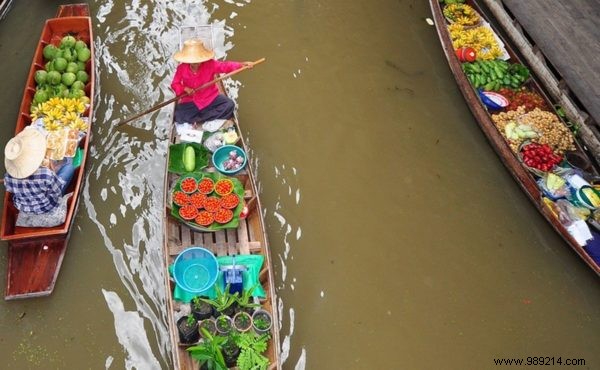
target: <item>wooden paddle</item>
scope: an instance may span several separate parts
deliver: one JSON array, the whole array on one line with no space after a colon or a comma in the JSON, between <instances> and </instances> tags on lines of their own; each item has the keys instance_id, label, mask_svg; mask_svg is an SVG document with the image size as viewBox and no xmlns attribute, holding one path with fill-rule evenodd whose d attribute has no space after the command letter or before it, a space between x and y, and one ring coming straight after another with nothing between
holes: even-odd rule
<instances>
[{"instance_id":1,"label":"wooden paddle","mask_svg":"<svg viewBox=\"0 0 600 370\"><path fill-rule=\"evenodd\" d=\"M183 97L193 94L198 91L214 84L222 80L241 72L254 66L265 61L265 57L260 59L231 72L221 76L194 89L191 92L182 94L175 97L159 104L145 111L135 115L117 124L116 127L123 125L132 121L142 116L159 109L165 106L178 100Z\"/></svg>"}]
</instances>

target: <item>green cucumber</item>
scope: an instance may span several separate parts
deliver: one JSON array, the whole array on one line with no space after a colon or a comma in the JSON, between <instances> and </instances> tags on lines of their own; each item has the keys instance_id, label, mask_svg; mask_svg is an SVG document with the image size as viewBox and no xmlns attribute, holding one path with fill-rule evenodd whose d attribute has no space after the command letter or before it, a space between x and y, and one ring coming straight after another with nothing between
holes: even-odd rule
<instances>
[{"instance_id":1,"label":"green cucumber","mask_svg":"<svg viewBox=\"0 0 600 370\"><path fill-rule=\"evenodd\" d=\"M195 168L195 160L196 158L194 149L192 146L188 145L189 146L186 146L183 152L183 156L182 161L184 165L185 170L189 172L192 172Z\"/></svg>"}]
</instances>

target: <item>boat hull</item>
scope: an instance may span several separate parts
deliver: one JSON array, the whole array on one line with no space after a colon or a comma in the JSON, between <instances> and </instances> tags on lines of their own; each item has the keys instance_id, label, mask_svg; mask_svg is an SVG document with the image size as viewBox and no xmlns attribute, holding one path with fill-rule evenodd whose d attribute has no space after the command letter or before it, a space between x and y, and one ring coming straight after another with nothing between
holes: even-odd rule
<instances>
[{"instance_id":1,"label":"boat hull","mask_svg":"<svg viewBox=\"0 0 600 370\"><path fill-rule=\"evenodd\" d=\"M436 28L442 47L450 68L456 80L457 84L478 124L505 166L528 197L552 227L565 241L584 261L596 274L600 275L600 267L569 233L559 220L542 201L542 195L535 179L529 171L525 168L514 154L505 139L497 129L488 112L481 102L476 91L469 82L461 67L461 63L455 53L443 14L438 0L429 0ZM531 79L532 88L542 96L552 106L551 101L534 78ZM512 61L524 64L506 41L503 40ZM468 4L472 6L482 15L481 9L473 2L469 1ZM583 149L577 144L577 151L584 154Z\"/></svg>"},{"instance_id":2,"label":"boat hull","mask_svg":"<svg viewBox=\"0 0 600 370\"><path fill-rule=\"evenodd\" d=\"M67 192L74 194L68 201L65 222L59 226L44 228L21 227L15 226L19 211L14 207L11 194L5 191L0 230L0 238L8 243L8 258L7 281L5 299L27 298L47 295L51 294L56 282L69 239L70 232L77 209L82 185L90 138L93 109L94 86L95 80L93 36L89 7L85 4L71 4L59 6L56 18L48 19L45 23L32 62L23 95L15 129L15 135L31 124L30 108L36 89L35 72L44 68L43 48L49 44L57 45L65 34L69 34L86 42L91 52L91 57L85 66L90 79L85 87L85 93L90 99L90 105L84 114L88 119L89 125L81 146L83 153L81 164L76 170L71 184Z\"/></svg>"}]
</instances>

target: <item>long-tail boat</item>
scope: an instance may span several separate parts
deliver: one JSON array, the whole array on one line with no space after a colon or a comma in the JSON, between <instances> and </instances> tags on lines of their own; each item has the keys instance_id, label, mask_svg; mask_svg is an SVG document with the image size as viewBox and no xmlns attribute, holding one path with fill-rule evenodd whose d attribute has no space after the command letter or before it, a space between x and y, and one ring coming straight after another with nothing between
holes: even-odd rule
<instances>
[{"instance_id":1,"label":"long-tail boat","mask_svg":"<svg viewBox=\"0 0 600 370\"><path fill-rule=\"evenodd\" d=\"M54 288L66 250L78 205L84 174L90 137L93 107L95 70L92 25L87 4L71 4L59 6L56 17L46 20L33 59L27 79L16 123L15 135L33 123L30 110L36 91L35 72L46 68L43 53L44 47L50 44L57 46L65 35L70 35L86 43L91 53L91 57L85 64L85 70L89 77L84 90L89 100L89 105L83 115L88 120L87 131L79 143L80 153L80 165L76 170L67 193L73 193L67 204L66 218L63 224L53 227L22 227L16 226L18 211L15 207L10 193L5 192L0 231L0 238L8 242L8 261L5 299L30 298L50 295Z\"/></svg>"},{"instance_id":2,"label":"long-tail boat","mask_svg":"<svg viewBox=\"0 0 600 370\"><path fill-rule=\"evenodd\" d=\"M180 341L177 322L190 309L188 304L174 298L177 282L168 272L179 254L191 247L202 247L212 252L217 258L228 256L239 258L250 255L263 257L264 261L257 278L265 293L265 297L260 299L261 308L271 313L272 323L268 345L264 355L269 361L268 369L280 369L279 352L279 324L271 259L261 205L254 176L249 162L242 171L228 177L241 185L240 193L247 208L244 212L247 216L240 215L239 224L234 228L224 228L216 231L203 229L189 222L183 222L172 215L174 186L183 175L171 172L167 166L165 178L164 236L165 274L165 283L168 294L167 307L168 320L170 331L174 368L179 369L200 369L200 363L192 358L187 350L191 346ZM235 145L248 153L247 147L238 125L237 118L235 117L229 122L239 138ZM170 145L181 143L174 124L170 136ZM212 159L206 168L196 173L217 173ZM166 163L170 163L174 160L169 153ZM220 91L224 93L223 85L219 83ZM209 131L204 131L205 136L209 135Z\"/></svg>"},{"instance_id":3,"label":"long-tail boat","mask_svg":"<svg viewBox=\"0 0 600 370\"><path fill-rule=\"evenodd\" d=\"M551 200L547 198L539 185L539 178L531 168L525 165L522 159L511 147L507 139L495 124L492 117L493 111L489 110L482 100L480 93L465 71L463 62L473 60L460 60L461 55L466 49L457 52L453 43L449 27L453 21L444 15L444 3L437 0L429 0L434 22L442 47L450 68L465 99L477 122L504 164L528 197L553 228L596 274L600 275L600 262L597 243L600 239L600 233L593 227L589 227L594 239L586 244L577 241L569 231L567 225L562 223ZM511 64L525 64L514 51L506 39L502 38L476 1L468 0L463 3L474 9L482 20L487 23L486 27L494 31L494 36L503 43L504 50L507 55L506 61ZM534 76L530 76L523 86L541 96L548 107L555 107ZM580 144L575 141L575 152L588 163L594 163ZM594 178L599 174L593 165L586 168ZM492 84L487 87L498 88ZM480 81L475 81L477 85L481 85ZM473 29L473 26L465 28Z\"/></svg>"}]
</instances>

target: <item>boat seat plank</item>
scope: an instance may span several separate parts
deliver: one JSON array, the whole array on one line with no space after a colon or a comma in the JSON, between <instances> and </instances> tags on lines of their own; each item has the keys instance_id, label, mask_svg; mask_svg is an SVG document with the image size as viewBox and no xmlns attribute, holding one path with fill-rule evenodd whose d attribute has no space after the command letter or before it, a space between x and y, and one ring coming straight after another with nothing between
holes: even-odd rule
<instances>
[{"instance_id":1,"label":"boat seat plank","mask_svg":"<svg viewBox=\"0 0 600 370\"><path fill-rule=\"evenodd\" d=\"M238 249L240 254L250 254L249 239L248 233L247 222L245 218L244 220L240 220L240 224L237 230L238 232L239 247Z\"/></svg>"},{"instance_id":2,"label":"boat seat plank","mask_svg":"<svg viewBox=\"0 0 600 370\"><path fill-rule=\"evenodd\" d=\"M224 230L219 232L215 233L215 237L216 241L215 245L216 253L217 256L223 256L227 255L227 243Z\"/></svg>"}]
</instances>

